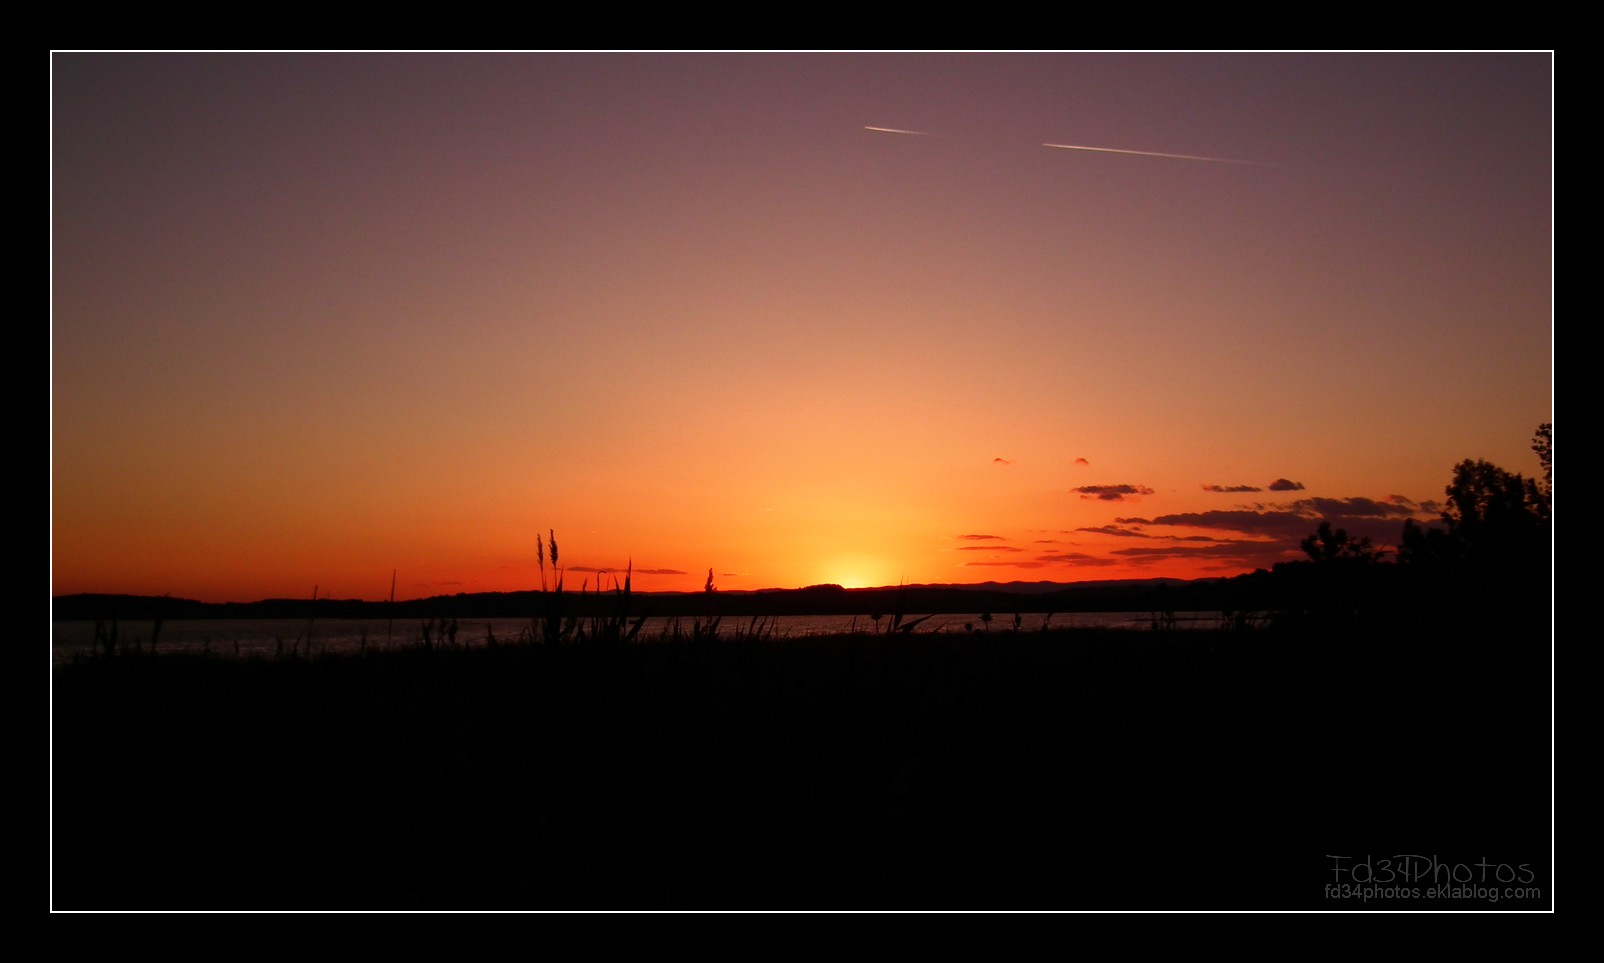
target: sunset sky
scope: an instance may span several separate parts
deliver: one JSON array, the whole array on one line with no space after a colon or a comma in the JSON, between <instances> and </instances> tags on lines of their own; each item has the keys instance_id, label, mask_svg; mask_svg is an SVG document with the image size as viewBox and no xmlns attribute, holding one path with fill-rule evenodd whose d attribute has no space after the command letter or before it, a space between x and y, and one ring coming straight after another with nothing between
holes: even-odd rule
<instances>
[{"instance_id":1,"label":"sunset sky","mask_svg":"<svg viewBox=\"0 0 1604 963\"><path fill-rule=\"evenodd\" d=\"M710 567L720 588L1230 575L1290 558L1322 518L1390 545L1407 517L1433 518L1455 461L1478 457L1532 475L1532 430L1552 417L1553 58L1551 54L55 54L52 59L52 591L158 594L217 601L309 596L383 599L396 569L398 598L536 586L536 537L555 529L571 588L633 562L638 590L700 589Z\"/></svg>"}]
</instances>

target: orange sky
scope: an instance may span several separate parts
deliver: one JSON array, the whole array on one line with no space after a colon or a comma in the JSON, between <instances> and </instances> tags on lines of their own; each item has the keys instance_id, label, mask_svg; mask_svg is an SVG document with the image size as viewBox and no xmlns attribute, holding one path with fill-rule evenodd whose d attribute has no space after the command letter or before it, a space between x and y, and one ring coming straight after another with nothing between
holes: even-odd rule
<instances>
[{"instance_id":1,"label":"orange sky","mask_svg":"<svg viewBox=\"0 0 1604 963\"><path fill-rule=\"evenodd\" d=\"M555 528L572 585L633 560L641 590L699 589L710 566L722 588L1234 574L1290 556L1322 517L1389 542L1410 513L1429 518L1456 461L1477 456L1531 474L1531 431L1552 416L1552 56L1523 55L54 55L52 63L52 593L132 592L222 601L305 595L382 598L396 569L401 597L536 585L535 536ZM1254 161L1246 164L1050 149L1049 142Z\"/></svg>"}]
</instances>

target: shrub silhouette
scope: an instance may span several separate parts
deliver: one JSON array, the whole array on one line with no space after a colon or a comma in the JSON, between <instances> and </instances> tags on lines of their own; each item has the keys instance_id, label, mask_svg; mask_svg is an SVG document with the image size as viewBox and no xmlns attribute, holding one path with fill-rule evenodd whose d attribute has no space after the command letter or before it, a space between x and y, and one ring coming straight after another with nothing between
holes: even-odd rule
<instances>
[{"instance_id":1,"label":"shrub silhouette","mask_svg":"<svg viewBox=\"0 0 1604 963\"><path fill-rule=\"evenodd\" d=\"M1371 564L1380 560L1380 551L1374 548L1369 537L1354 539L1343 529L1333 529L1329 521L1322 521L1315 533L1302 540L1301 547L1315 563L1354 563Z\"/></svg>"}]
</instances>

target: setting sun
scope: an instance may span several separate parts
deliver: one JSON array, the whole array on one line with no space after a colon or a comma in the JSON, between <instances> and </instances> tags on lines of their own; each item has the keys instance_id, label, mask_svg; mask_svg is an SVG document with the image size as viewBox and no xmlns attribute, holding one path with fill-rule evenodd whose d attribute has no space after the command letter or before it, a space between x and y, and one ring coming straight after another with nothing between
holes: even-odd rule
<instances>
[{"instance_id":1,"label":"setting sun","mask_svg":"<svg viewBox=\"0 0 1604 963\"><path fill-rule=\"evenodd\" d=\"M836 559L821 567L822 582L837 584L847 588L875 587L898 584L899 576L877 559L864 556L853 556Z\"/></svg>"}]
</instances>

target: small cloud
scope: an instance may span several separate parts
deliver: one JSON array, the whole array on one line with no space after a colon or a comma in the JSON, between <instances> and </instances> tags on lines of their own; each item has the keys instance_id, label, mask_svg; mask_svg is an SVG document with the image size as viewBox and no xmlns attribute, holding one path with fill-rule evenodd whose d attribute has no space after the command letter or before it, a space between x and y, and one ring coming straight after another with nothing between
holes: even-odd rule
<instances>
[{"instance_id":1,"label":"small cloud","mask_svg":"<svg viewBox=\"0 0 1604 963\"><path fill-rule=\"evenodd\" d=\"M992 463L1006 466L1014 464L1013 460L1000 457L995 457Z\"/></svg>"},{"instance_id":2,"label":"small cloud","mask_svg":"<svg viewBox=\"0 0 1604 963\"><path fill-rule=\"evenodd\" d=\"M1264 491L1264 489L1260 487L1248 485L1235 485L1231 486L1213 485L1205 485L1201 487L1205 491L1219 493L1251 493Z\"/></svg>"},{"instance_id":3,"label":"small cloud","mask_svg":"<svg viewBox=\"0 0 1604 963\"><path fill-rule=\"evenodd\" d=\"M1089 462L1086 458L1082 457L1078 457L1074 460L1073 464L1081 466L1089 466Z\"/></svg>"},{"instance_id":4,"label":"small cloud","mask_svg":"<svg viewBox=\"0 0 1604 963\"><path fill-rule=\"evenodd\" d=\"M1129 525L1190 527L1223 530L1262 537L1283 537L1300 538L1308 533L1311 516L1298 511L1264 511L1235 510L1162 515L1151 518L1115 518L1116 523Z\"/></svg>"},{"instance_id":5,"label":"small cloud","mask_svg":"<svg viewBox=\"0 0 1604 963\"><path fill-rule=\"evenodd\" d=\"M1413 514L1414 509L1387 501L1379 501L1364 497L1354 497L1343 499L1316 497L1293 502L1290 507L1312 515L1332 520L1341 520L1351 518L1403 518Z\"/></svg>"},{"instance_id":6,"label":"small cloud","mask_svg":"<svg viewBox=\"0 0 1604 963\"><path fill-rule=\"evenodd\" d=\"M1034 569L1043 567L1042 563L1033 561L971 561L963 564L967 567L1003 567L1026 568Z\"/></svg>"},{"instance_id":7,"label":"small cloud","mask_svg":"<svg viewBox=\"0 0 1604 963\"><path fill-rule=\"evenodd\" d=\"M1404 495L1390 495L1385 498L1387 502L1407 508L1412 511L1418 509L1420 505Z\"/></svg>"},{"instance_id":8,"label":"small cloud","mask_svg":"<svg viewBox=\"0 0 1604 963\"><path fill-rule=\"evenodd\" d=\"M689 573L683 571L665 568L636 568L633 573L644 575L685 575ZM727 577L734 573L724 573L723 577Z\"/></svg>"},{"instance_id":9,"label":"small cloud","mask_svg":"<svg viewBox=\"0 0 1604 963\"><path fill-rule=\"evenodd\" d=\"M1084 527L1077 530L1078 531L1124 537L1149 538L1153 537L1136 528L1126 527L1115 525L1106 525L1095 527Z\"/></svg>"},{"instance_id":10,"label":"small cloud","mask_svg":"<svg viewBox=\"0 0 1604 963\"><path fill-rule=\"evenodd\" d=\"M1441 504L1433 500L1429 500L1418 503L1418 509L1420 512L1431 513L1437 513L1441 512Z\"/></svg>"},{"instance_id":11,"label":"small cloud","mask_svg":"<svg viewBox=\"0 0 1604 963\"><path fill-rule=\"evenodd\" d=\"M1212 556L1235 557L1242 556L1244 544L1260 551L1267 547L1273 550L1282 550L1283 546L1277 542L1228 542L1213 545L1194 547L1179 546L1163 547L1138 547L1115 550L1114 554L1129 557L1138 557L1142 556L1163 558Z\"/></svg>"},{"instance_id":12,"label":"small cloud","mask_svg":"<svg viewBox=\"0 0 1604 963\"><path fill-rule=\"evenodd\" d=\"M1301 554L1295 544L1278 541L1264 542L1237 542L1197 547L1145 548L1122 549L1115 552L1125 561L1135 564L1147 564L1184 559L1196 562L1211 562L1225 568L1241 566L1270 567L1276 563L1297 557Z\"/></svg>"},{"instance_id":13,"label":"small cloud","mask_svg":"<svg viewBox=\"0 0 1604 963\"><path fill-rule=\"evenodd\" d=\"M1005 545L974 545L972 546L961 546L956 550L963 551L1009 552L1019 552L1024 550L1017 547Z\"/></svg>"},{"instance_id":14,"label":"small cloud","mask_svg":"<svg viewBox=\"0 0 1604 963\"><path fill-rule=\"evenodd\" d=\"M1117 564L1117 560L1080 553L1058 553L1038 556L1038 561L1043 563L1062 564L1070 564L1086 566L1105 566Z\"/></svg>"},{"instance_id":15,"label":"small cloud","mask_svg":"<svg viewBox=\"0 0 1604 963\"><path fill-rule=\"evenodd\" d=\"M1300 482L1292 481L1285 478L1279 478L1268 485L1269 490L1274 491L1295 491L1304 490L1305 486Z\"/></svg>"},{"instance_id":16,"label":"small cloud","mask_svg":"<svg viewBox=\"0 0 1604 963\"><path fill-rule=\"evenodd\" d=\"M737 573L719 573L719 577L725 578L734 577L739 577ZM676 573L679 574L686 574L684 573Z\"/></svg>"},{"instance_id":17,"label":"small cloud","mask_svg":"<svg viewBox=\"0 0 1604 963\"><path fill-rule=\"evenodd\" d=\"M1115 485L1091 485L1079 487L1071 490L1080 494L1082 498L1087 500L1122 501L1128 496L1153 494L1154 490L1143 485L1119 484Z\"/></svg>"},{"instance_id":18,"label":"small cloud","mask_svg":"<svg viewBox=\"0 0 1604 963\"><path fill-rule=\"evenodd\" d=\"M1005 540L1003 536L988 534L965 534L957 537L966 540Z\"/></svg>"}]
</instances>

